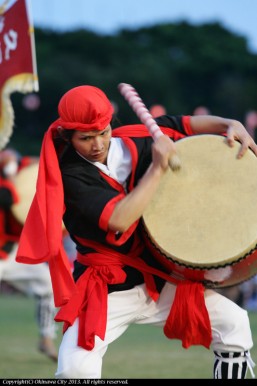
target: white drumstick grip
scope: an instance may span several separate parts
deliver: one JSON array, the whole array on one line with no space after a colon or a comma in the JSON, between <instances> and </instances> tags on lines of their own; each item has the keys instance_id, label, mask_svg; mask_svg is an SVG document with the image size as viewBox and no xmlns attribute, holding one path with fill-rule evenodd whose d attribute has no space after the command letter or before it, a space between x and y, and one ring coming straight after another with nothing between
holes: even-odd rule
<instances>
[{"instance_id":1,"label":"white drumstick grip","mask_svg":"<svg viewBox=\"0 0 257 386\"><path fill-rule=\"evenodd\" d=\"M160 136L164 135L160 128L155 121L152 116L135 89L131 85L124 83L120 83L118 86L119 91L127 101L140 120L147 128L155 142ZM179 158L176 153L170 157L169 164L172 170L178 170L181 166Z\"/></svg>"}]
</instances>

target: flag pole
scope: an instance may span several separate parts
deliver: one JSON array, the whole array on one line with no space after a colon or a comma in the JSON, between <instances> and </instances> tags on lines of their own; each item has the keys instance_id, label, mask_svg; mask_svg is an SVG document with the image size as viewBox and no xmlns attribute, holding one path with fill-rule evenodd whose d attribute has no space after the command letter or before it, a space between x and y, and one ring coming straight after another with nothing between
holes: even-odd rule
<instances>
[{"instance_id":1,"label":"flag pole","mask_svg":"<svg viewBox=\"0 0 257 386\"><path fill-rule=\"evenodd\" d=\"M32 53L31 51L32 57L32 61L34 80L34 91L37 92L39 91L39 85L37 69L36 51L35 42L35 32L32 14L31 5L31 0L25 0L27 4L27 9L29 24L29 28L31 43L31 47Z\"/></svg>"}]
</instances>

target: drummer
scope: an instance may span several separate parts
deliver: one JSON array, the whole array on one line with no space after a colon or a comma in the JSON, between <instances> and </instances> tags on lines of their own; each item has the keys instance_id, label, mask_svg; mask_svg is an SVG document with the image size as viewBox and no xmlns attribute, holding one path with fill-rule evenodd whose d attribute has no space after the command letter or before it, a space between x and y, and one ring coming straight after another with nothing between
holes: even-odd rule
<instances>
[{"instance_id":1,"label":"drummer","mask_svg":"<svg viewBox=\"0 0 257 386\"><path fill-rule=\"evenodd\" d=\"M166 336L180 338L184 348L198 343L214 351L213 378L245 378L248 369L253 373L250 353L253 343L247 312L228 299L209 289L196 294L176 290L177 286L145 247L140 233L142 215L150 203L162 178L169 167L168 160L176 150L174 141L195 134L207 133L226 134L228 146L233 146L235 138L241 142L238 158L242 157L249 147L257 156L257 146L239 121L212 116L162 116L155 119L165 134L154 143L144 125L136 124L112 129L113 106L103 91L96 87L86 85L73 88L64 94L58 105L59 118L51 124L45 135L42 147L37 192L25 224L16 261L33 264L49 260L56 304L61 307L54 320L63 323L64 334L59 351L56 378L102 378L102 361L109 344L119 338L131 324L150 324L165 328ZM73 274L74 280L68 275L67 260L61 245L61 229L62 214L65 225L77 247L77 254ZM187 319L176 319L183 313L188 315ZM181 305L190 304L190 308L181 310ZM190 299L182 298L190 295ZM39 208L46 208L45 212Z\"/></svg>"},{"instance_id":2,"label":"drummer","mask_svg":"<svg viewBox=\"0 0 257 386\"><path fill-rule=\"evenodd\" d=\"M56 362L57 358L57 353L54 341L56 337L56 326L54 319L55 310L49 269L47 264L41 264L36 266L28 265L20 265L15 260L19 239L23 224L18 221L13 214L11 208L14 203L18 203L20 198L15 185L15 176L24 168L36 161L38 162L38 158L22 156L13 149L7 148L0 152L0 283L3 281L18 291L28 296L33 296L35 299L36 310L35 314L39 337L38 347L39 351L46 355L52 360ZM28 184L28 181L23 182Z\"/></svg>"}]
</instances>

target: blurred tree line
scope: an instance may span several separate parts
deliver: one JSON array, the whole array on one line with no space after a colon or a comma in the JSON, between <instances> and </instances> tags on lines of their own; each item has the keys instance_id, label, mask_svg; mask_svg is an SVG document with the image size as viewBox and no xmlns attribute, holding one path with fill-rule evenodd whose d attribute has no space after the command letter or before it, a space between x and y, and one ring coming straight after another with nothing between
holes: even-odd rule
<instances>
[{"instance_id":1,"label":"blurred tree line","mask_svg":"<svg viewBox=\"0 0 257 386\"><path fill-rule=\"evenodd\" d=\"M164 105L170 114L191 114L194 108L199 105L208 106L213 114L243 120L247 109L257 109L257 56L249 50L246 38L231 32L218 23L213 23L194 26L186 22L171 24L161 24L135 30L124 29L113 35L101 35L84 29L71 32L60 33L47 30L36 29L35 33L37 64L40 90L37 94L41 103L34 107L25 102L28 96L18 93L11 94L15 113L15 125L12 138L9 144L24 154L38 154L43 136L51 122L57 118L57 107L60 97L70 88L84 84L99 86L118 107L118 116L122 124L138 122L138 118L118 91L117 86L120 82L130 83L134 86L148 107L156 103Z\"/></svg>"}]
</instances>

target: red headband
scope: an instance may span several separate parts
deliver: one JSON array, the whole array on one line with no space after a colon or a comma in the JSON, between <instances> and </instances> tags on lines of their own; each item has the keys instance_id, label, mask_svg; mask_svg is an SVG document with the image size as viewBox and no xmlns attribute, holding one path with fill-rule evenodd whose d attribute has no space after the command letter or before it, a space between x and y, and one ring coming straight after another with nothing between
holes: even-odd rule
<instances>
[{"instance_id":1,"label":"red headband","mask_svg":"<svg viewBox=\"0 0 257 386\"><path fill-rule=\"evenodd\" d=\"M73 129L83 131L99 130L104 130L111 120L114 112L114 109L111 103L105 94L99 89L93 86L78 86L68 91L60 100L58 107L59 118L54 123L55 127L59 126L65 129Z\"/></svg>"}]
</instances>

